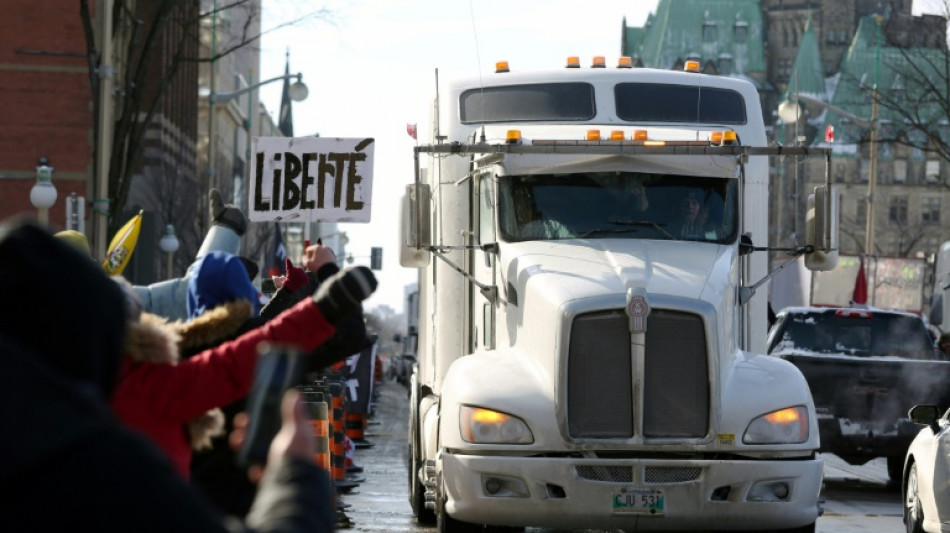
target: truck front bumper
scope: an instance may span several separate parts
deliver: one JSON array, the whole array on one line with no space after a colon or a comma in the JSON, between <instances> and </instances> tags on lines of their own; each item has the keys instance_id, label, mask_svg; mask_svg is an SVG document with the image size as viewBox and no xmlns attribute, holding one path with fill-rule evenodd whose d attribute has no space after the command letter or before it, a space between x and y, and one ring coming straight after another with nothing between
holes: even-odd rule
<instances>
[{"instance_id":1,"label":"truck front bumper","mask_svg":"<svg viewBox=\"0 0 950 533\"><path fill-rule=\"evenodd\" d=\"M783 460L704 460L511 457L463 455L445 452L442 457L442 475L445 494L445 509L454 519L479 524L556 528L648 530L792 528L814 523L819 515L818 499L823 473L821 459ZM657 495L663 499L662 512L618 510L614 500L623 490Z\"/></svg>"}]
</instances>

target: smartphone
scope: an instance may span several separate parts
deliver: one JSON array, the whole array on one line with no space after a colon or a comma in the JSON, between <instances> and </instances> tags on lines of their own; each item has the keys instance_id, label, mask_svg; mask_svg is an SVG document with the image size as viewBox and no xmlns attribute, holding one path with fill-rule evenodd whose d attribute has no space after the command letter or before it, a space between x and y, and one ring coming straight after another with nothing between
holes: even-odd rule
<instances>
[{"instance_id":1,"label":"smartphone","mask_svg":"<svg viewBox=\"0 0 950 533\"><path fill-rule=\"evenodd\" d=\"M302 376L302 358L298 348L270 343L261 343L252 387L247 402L248 427L244 442L238 454L239 465L246 467L255 464L265 464L271 442L281 427L281 405L285 392L299 383Z\"/></svg>"},{"instance_id":2,"label":"smartphone","mask_svg":"<svg viewBox=\"0 0 950 533\"><path fill-rule=\"evenodd\" d=\"M275 293L277 289L274 280L270 277L265 277L267 278L262 278L261 283L261 292L267 294L271 294Z\"/></svg>"}]
</instances>

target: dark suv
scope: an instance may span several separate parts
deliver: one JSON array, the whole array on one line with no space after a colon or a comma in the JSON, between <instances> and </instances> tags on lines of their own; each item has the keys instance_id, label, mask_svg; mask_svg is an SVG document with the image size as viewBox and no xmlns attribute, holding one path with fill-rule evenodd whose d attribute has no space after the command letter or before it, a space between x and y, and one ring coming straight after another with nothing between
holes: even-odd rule
<instances>
[{"instance_id":1,"label":"dark suv","mask_svg":"<svg viewBox=\"0 0 950 533\"><path fill-rule=\"evenodd\" d=\"M833 453L849 463L859 465L877 457L887 457L888 471L893 483L900 479L905 451L920 428L906 418L910 408L917 404L932 404L950 408L950 362L938 359L924 320L915 314L881 309L800 307L783 309L778 315L768 335L768 354L791 361L801 370L809 384L818 417L821 451Z\"/></svg>"}]
</instances>

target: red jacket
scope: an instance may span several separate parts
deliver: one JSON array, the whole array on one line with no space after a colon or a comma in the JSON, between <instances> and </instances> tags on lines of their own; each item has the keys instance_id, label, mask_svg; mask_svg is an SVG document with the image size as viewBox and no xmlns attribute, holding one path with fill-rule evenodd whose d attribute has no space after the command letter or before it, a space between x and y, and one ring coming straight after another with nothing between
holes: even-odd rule
<instances>
[{"instance_id":1,"label":"red jacket","mask_svg":"<svg viewBox=\"0 0 950 533\"><path fill-rule=\"evenodd\" d=\"M185 424L214 408L226 405L247 395L251 388L256 361L258 343L267 340L296 345L303 351L310 351L332 336L335 330L324 318L312 299L307 298L257 329L252 330L235 339L206 350L181 362L148 360L141 362L127 356L123 362L118 383L112 399L112 405L117 417L127 425L145 434L166 453L179 473L188 478L192 451Z\"/></svg>"}]
</instances>

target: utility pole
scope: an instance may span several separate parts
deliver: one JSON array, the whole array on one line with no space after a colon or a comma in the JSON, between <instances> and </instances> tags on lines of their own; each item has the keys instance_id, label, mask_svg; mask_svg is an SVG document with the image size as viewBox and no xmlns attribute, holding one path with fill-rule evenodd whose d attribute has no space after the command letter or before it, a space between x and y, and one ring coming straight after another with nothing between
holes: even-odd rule
<instances>
[{"instance_id":1,"label":"utility pole","mask_svg":"<svg viewBox=\"0 0 950 533\"><path fill-rule=\"evenodd\" d=\"M93 203L94 251L96 259L100 260L105 257L107 243L110 207L109 180L114 124L114 108L113 95L114 83L113 48L112 44L113 38L112 13L114 0L97 0L95 7L99 25L99 45L100 55L97 75L99 79L98 101L99 105L97 118L98 128L96 143L96 172Z\"/></svg>"},{"instance_id":2,"label":"utility pole","mask_svg":"<svg viewBox=\"0 0 950 533\"><path fill-rule=\"evenodd\" d=\"M865 253L869 256L874 256L874 193L877 176L877 136L878 100L877 89L875 85L872 95L873 100L870 122L875 125L870 129L869 158L870 156L866 209L866 234Z\"/></svg>"},{"instance_id":3,"label":"utility pole","mask_svg":"<svg viewBox=\"0 0 950 533\"><path fill-rule=\"evenodd\" d=\"M878 107L878 86L880 55L881 25L882 19L879 15L876 19L875 46L875 76L872 91L872 105L870 123L871 121L869 152L869 171L867 195L866 234L865 253L869 256L875 255L874 248L874 213L874 192L877 175L877 165Z\"/></svg>"}]
</instances>

